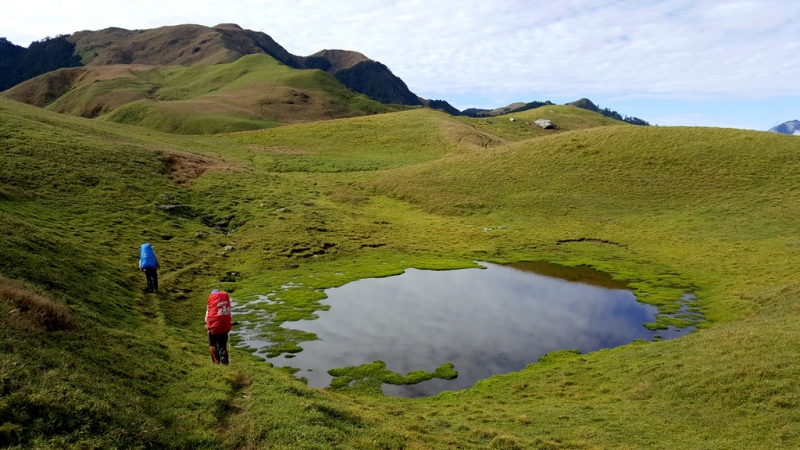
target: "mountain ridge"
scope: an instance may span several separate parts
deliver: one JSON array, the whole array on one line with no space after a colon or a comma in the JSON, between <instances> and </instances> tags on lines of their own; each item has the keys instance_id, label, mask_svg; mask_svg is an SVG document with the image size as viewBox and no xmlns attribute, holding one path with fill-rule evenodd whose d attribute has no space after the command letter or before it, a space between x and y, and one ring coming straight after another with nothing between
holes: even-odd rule
<instances>
[{"instance_id":1,"label":"mountain ridge","mask_svg":"<svg viewBox=\"0 0 800 450\"><path fill-rule=\"evenodd\" d=\"M347 87L383 102L410 105L421 105L416 95L412 93L401 79L397 77L385 66L358 52L345 50L322 50L308 56L293 55L266 33L244 29L235 24L225 23L210 27L194 24L175 25L143 30L129 30L112 26L98 31L84 30L60 38L73 47L72 54L79 57L81 61L46 66L44 70L33 70L24 77L14 77L10 82L0 86L5 90L34 77L56 69L75 66L103 66L121 64L133 64L155 66L175 66L210 65L231 63L246 55L263 53L290 67L298 69L320 69L334 75L347 71L360 63L370 63L369 70L358 70L341 75ZM0 50L0 69L5 65L30 66L30 62L22 65L15 56L23 52L23 48L4 41L4 47L9 47L8 51ZM368 77L379 77L383 83L377 83ZM366 86L369 91L361 92Z\"/></svg>"},{"instance_id":2,"label":"mountain ridge","mask_svg":"<svg viewBox=\"0 0 800 450\"><path fill-rule=\"evenodd\" d=\"M800 120L791 120L769 129L768 131L777 133L793 135L800 135Z\"/></svg>"},{"instance_id":3,"label":"mountain ridge","mask_svg":"<svg viewBox=\"0 0 800 450\"><path fill-rule=\"evenodd\" d=\"M295 69L318 69L329 73L348 88L382 103L428 107L442 110L454 116L487 117L519 112L545 105L550 102L518 102L492 110L472 108L461 111L444 100L430 100L419 97L411 91L402 79L393 74L387 66L356 51L333 49L324 49L307 56L294 55L265 33L246 29L232 23L224 23L211 27L194 24L175 25L143 30L133 30L111 27L96 31L82 30L68 36L61 36L59 43L73 46L73 59L65 59L63 54L59 60L64 62L44 66L27 74L28 78L60 68L78 65L97 67L114 65L183 66L228 64L251 54L267 54L282 64ZM607 108L600 109L588 99L581 99L570 104L636 125L650 125L645 121L635 117L624 116ZM0 68L20 59L18 55L25 49L6 42L0 42ZM75 56L80 57L80 63L76 65ZM13 78L16 85L20 77ZM66 47L61 45L62 54Z\"/></svg>"},{"instance_id":4,"label":"mountain ridge","mask_svg":"<svg viewBox=\"0 0 800 450\"><path fill-rule=\"evenodd\" d=\"M251 130L305 122L388 112L398 107L385 105L349 90L331 75L319 70L298 70L281 63L267 54L252 54L226 64L164 67L132 64L102 65L58 69L22 83L2 93L4 97L59 113L137 125L164 131L188 134L203 134Z\"/></svg>"}]
</instances>

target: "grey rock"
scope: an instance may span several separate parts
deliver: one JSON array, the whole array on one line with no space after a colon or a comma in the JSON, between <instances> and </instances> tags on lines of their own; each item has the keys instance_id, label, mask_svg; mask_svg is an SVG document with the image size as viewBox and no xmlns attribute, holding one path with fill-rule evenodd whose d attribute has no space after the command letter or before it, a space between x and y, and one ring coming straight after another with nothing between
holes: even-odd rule
<instances>
[{"instance_id":1,"label":"grey rock","mask_svg":"<svg viewBox=\"0 0 800 450\"><path fill-rule=\"evenodd\" d=\"M538 125L544 129L551 129L555 128L555 124L551 121L546 119L540 119L533 122Z\"/></svg>"},{"instance_id":2,"label":"grey rock","mask_svg":"<svg viewBox=\"0 0 800 450\"><path fill-rule=\"evenodd\" d=\"M171 204L169 205L162 205L158 206L158 208L167 212L182 212L186 213L191 211L191 207L187 205L175 205Z\"/></svg>"}]
</instances>

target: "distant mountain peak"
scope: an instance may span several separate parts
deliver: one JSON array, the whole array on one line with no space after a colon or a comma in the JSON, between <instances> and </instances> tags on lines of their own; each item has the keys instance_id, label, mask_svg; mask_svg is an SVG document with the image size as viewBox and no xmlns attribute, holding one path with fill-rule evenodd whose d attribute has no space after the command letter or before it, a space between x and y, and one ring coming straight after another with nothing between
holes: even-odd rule
<instances>
[{"instance_id":1,"label":"distant mountain peak","mask_svg":"<svg viewBox=\"0 0 800 450\"><path fill-rule=\"evenodd\" d=\"M322 69L335 74L335 73L350 68L363 61L371 61L371 59L361 53L355 51L334 49L325 49L311 55L306 59L317 58L324 58L331 65L326 69Z\"/></svg>"},{"instance_id":2,"label":"distant mountain peak","mask_svg":"<svg viewBox=\"0 0 800 450\"><path fill-rule=\"evenodd\" d=\"M767 131L784 134L796 135L800 136L800 120L791 120L770 129Z\"/></svg>"},{"instance_id":3,"label":"distant mountain peak","mask_svg":"<svg viewBox=\"0 0 800 450\"><path fill-rule=\"evenodd\" d=\"M217 25L211 28L218 29L230 29L243 30L238 24L230 23L223 23Z\"/></svg>"},{"instance_id":4,"label":"distant mountain peak","mask_svg":"<svg viewBox=\"0 0 800 450\"><path fill-rule=\"evenodd\" d=\"M567 104L568 105L573 106L592 111L597 112L598 108L592 101L586 98L582 98L578 100Z\"/></svg>"}]
</instances>

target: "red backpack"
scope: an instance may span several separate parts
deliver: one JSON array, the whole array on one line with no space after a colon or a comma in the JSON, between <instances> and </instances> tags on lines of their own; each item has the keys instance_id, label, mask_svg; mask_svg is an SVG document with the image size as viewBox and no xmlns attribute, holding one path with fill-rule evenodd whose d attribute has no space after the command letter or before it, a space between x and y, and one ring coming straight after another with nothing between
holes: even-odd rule
<instances>
[{"instance_id":1,"label":"red backpack","mask_svg":"<svg viewBox=\"0 0 800 450\"><path fill-rule=\"evenodd\" d=\"M226 292L212 292L208 299L208 307L206 321L206 328L214 335L230 333L232 324L231 321L231 308L229 296Z\"/></svg>"}]
</instances>

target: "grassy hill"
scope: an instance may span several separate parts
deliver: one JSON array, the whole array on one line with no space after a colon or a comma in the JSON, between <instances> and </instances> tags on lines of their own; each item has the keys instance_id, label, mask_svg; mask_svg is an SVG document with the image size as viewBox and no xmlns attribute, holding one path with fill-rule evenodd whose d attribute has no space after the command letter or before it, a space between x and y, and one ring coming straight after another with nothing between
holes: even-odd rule
<instances>
[{"instance_id":1,"label":"grassy hill","mask_svg":"<svg viewBox=\"0 0 800 450\"><path fill-rule=\"evenodd\" d=\"M628 126L575 107L543 107L506 118L468 119L423 109L214 136L184 136L58 114L0 98L0 381L0 443L10 447L315 448L795 448L800 444L798 351L800 347L798 225L799 141L791 136L738 130ZM472 266L474 261L550 260L567 265L589 264L630 283L639 298L669 315L686 289L696 294L706 321L698 332L674 340L636 343L585 355L558 351L518 372L489 378L469 390L418 400L314 389L240 350L234 350L229 368L209 364L202 321L205 299L211 288L224 288L240 301L273 291L284 301L269 308L275 323L309 317L322 307L320 290L368 276L386 276L409 268L454 268ZM138 244L151 241L161 260L162 293L145 296L142 276L136 269ZM277 351L296 351L304 336L275 334ZM560 127L554 132L524 124L543 116ZM281 289L289 280L302 281L304 289Z\"/></svg>"},{"instance_id":2,"label":"grassy hill","mask_svg":"<svg viewBox=\"0 0 800 450\"><path fill-rule=\"evenodd\" d=\"M318 70L297 70L280 63L269 56L261 54L242 57L233 63L208 66L157 68L148 66L124 65L62 69L42 75L4 92L5 97L57 112L140 126L163 131L185 134L204 134L258 129L294 123L386 112L392 108L350 91L329 75Z\"/></svg>"},{"instance_id":3,"label":"grassy hill","mask_svg":"<svg viewBox=\"0 0 800 450\"><path fill-rule=\"evenodd\" d=\"M301 67L293 56L266 34L244 29L234 24L221 24L213 27L191 24L186 24L145 30L130 30L119 28L111 28L95 31L80 31L68 37L69 41L75 45L75 53L80 56L84 65L97 66L129 64L157 66L190 65L210 65L233 62L245 55L258 54L266 54L292 67Z\"/></svg>"},{"instance_id":4,"label":"grassy hill","mask_svg":"<svg viewBox=\"0 0 800 450\"><path fill-rule=\"evenodd\" d=\"M62 68L81 66L95 68L57 72L17 90L11 98L40 106L47 104L73 87L77 78L109 79L113 76L104 68L121 65L160 67L184 66L206 66L231 63L247 55L268 55L284 65L297 69L319 69L337 77L344 85L377 101L391 104L422 105L416 95L410 92L404 82L393 74L387 67L357 52L344 50L323 50L307 57L294 55L290 53L265 33L243 29L235 24L222 24L212 27L190 24L143 30L130 30L114 27L96 31L87 30L34 43L28 50L0 38L0 68L6 68L0 77L0 90L4 90L42 74ZM140 95L139 82L128 79L117 85L106 83L100 88L107 97L116 94L119 98L105 99L100 103L90 98L93 108L87 109L84 101L79 113L85 117L92 117L131 100L131 90ZM30 98L30 90L46 94L43 99ZM251 120L243 129L264 128ZM210 120L194 128L211 127L215 121ZM113 68L110 73L119 75L120 68ZM133 70L140 73L143 68L137 67ZM28 92L28 96L21 94L20 90Z\"/></svg>"}]
</instances>

